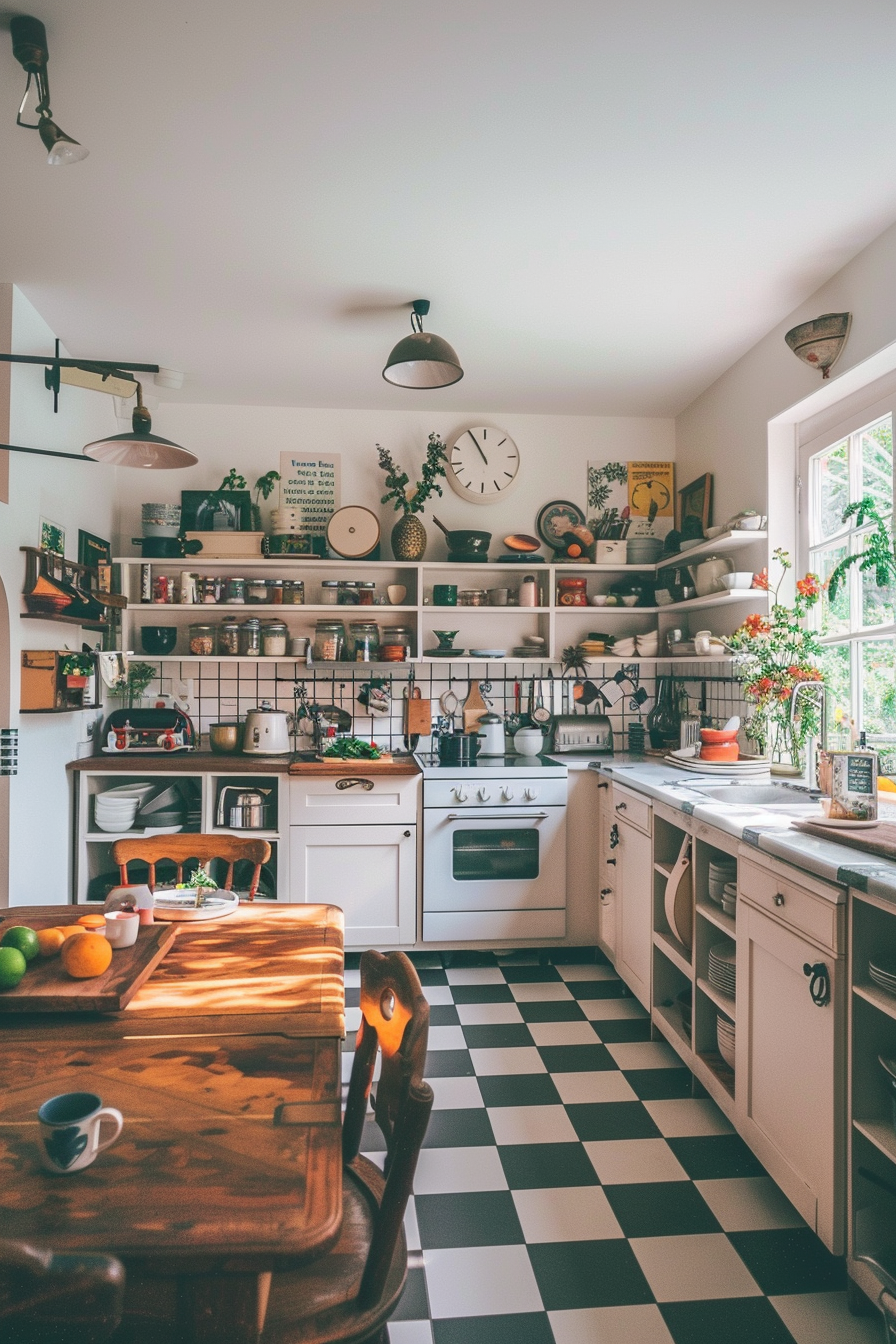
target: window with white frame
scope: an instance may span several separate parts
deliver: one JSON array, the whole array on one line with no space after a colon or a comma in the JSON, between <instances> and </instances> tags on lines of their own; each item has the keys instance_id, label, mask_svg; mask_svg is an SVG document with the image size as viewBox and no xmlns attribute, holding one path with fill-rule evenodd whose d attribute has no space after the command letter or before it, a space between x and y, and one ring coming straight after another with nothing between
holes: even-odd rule
<instances>
[{"instance_id":1,"label":"window with white frame","mask_svg":"<svg viewBox=\"0 0 896 1344\"><path fill-rule=\"evenodd\" d=\"M873 573L861 574L856 563L848 571L833 603L826 597L811 613L825 648L824 667L830 690L828 701L828 746L848 746L850 723L881 753L881 768L888 774L896 770L896 590L875 585ZM879 406L866 413L871 417L829 436L821 448L817 439L800 451L800 497L801 568L816 573L824 582L847 555L860 552L873 524L855 528L854 521L842 523L846 506L870 495L879 513L893 526L894 488L893 415Z\"/></svg>"}]
</instances>

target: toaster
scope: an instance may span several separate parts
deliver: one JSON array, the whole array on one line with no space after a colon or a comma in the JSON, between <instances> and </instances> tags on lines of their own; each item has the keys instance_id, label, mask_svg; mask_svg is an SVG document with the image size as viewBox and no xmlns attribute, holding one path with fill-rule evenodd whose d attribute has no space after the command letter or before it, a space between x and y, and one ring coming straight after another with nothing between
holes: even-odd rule
<instances>
[{"instance_id":1,"label":"toaster","mask_svg":"<svg viewBox=\"0 0 896 1344\"><path fill-rule=\"evenodd\" d=\"M194 725L187 714L175 707L171 708L136 708L115 710L107 718L102 732L103 752L107 754L132 753L153 753L194 750L196 741Z\"/></svg>"},{"instance_id":2,"label":"toaster","mask_svg":"<svg viewBox=\"0 0 896 1344\"><path fill-rule=\"evenodd\" d=\"M591 715L560 715L556 717L553 738L553 745L550 750L553 755L575 753L612 755L614 750L613 732L609 718L601 713Z\"/></svg>"}]
</instances>

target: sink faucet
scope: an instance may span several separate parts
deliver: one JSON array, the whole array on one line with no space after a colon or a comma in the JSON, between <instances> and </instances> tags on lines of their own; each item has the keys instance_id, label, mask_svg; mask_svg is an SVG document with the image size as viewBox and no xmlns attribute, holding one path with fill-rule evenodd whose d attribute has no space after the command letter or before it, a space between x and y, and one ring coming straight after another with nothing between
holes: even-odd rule
<instances>
[{"instance_id":1,"label":"sink faucet","mask_svg":"<svg viewBox=\"0 0 896 1344\"><path fill-rule=\"evenodd\" d=\"M790 722L792 727L796 717L800 694L806 692L818 693L819 729L817 737L812 737L808 754L807 769L809 786L814 788L817 778L817 757L819 752L824 749L826 738L827 696L829 689L824 681L805 681L797 684L791 693L790 706Z\"/></svg>"}]
</instances>

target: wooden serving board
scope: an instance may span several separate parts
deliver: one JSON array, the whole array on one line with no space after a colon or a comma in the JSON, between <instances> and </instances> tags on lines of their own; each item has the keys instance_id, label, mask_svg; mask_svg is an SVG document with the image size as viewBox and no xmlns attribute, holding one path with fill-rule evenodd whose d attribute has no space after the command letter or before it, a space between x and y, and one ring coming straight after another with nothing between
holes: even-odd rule
<instances>
[{"instance_id":1,"label":"wooden serving board","mask_svg":"<svg viewBox=\"0 0 896 1344\"><path fill-rule=\"evenodd\" d=\"M370 773L381 773L397 775L413 775L418 773L418 767L411 757L395 760L391 753L383 753L377 760L352 760L332 759L313 761L293 761L289 767L289 775L314 776L364 775Z\"/></svg>"},{"instance_id":2,"label":"wooden serving board","mask_svg":"<svg viewBox=\"0 0 896 1344\"><path fill-rule=\"evenodd\" d=\"M66 973L58 956L47 959L40 957L31 962L25 976L16 988L0 992L0 1013L116 1012L123 1009L165 955L177 935L176 925L157 923L139 928L137 941L132 947L113 951L113 959L109 969L100 976L84 980L72 979ZM0 938L9 926L20 924L39 929L75 923L83 913L98 913L97 907L55 907L50 913L44 906L39 914L33 907L22 907L5 910L0 915Z\"/></svg>"},{"instance_id":3,"label":"wooden serving board","mask_svg":"<svg viewBox=\"0 0 896 1344\"><path fill-rule=\"evenodd\" d=\"M793 823L793 829L807 834L861 851L867 854L888 859L896 859L896 824L889 822L882 822L873 828L852 830L848 828L831 827L813 824L810 820L798 820Z\"/></svg>"}]
</instances>

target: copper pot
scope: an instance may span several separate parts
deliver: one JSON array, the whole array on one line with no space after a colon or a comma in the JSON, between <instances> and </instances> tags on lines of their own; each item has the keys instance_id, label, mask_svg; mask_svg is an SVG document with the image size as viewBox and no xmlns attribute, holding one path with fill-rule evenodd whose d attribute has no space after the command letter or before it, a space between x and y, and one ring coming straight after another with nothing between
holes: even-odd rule
<instances>
[{"instance_id":1,"label":"copper pot","mask_svg":"<svg viewBox=\"0 0 896 1344\"><path fill-rule=\"evenodd\" d=\"M209 740L211 751L217 754L234 754L240 751L241 743L241 726L237 721L216 723L209 726Z\"/></svg>"}]
</instances>

